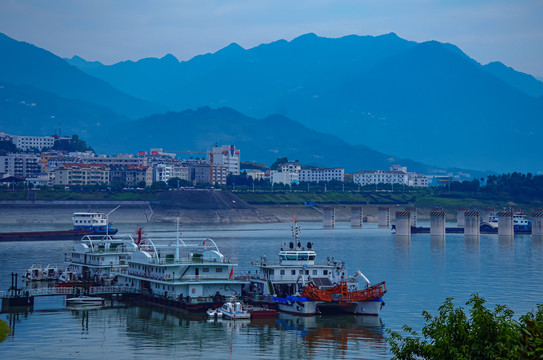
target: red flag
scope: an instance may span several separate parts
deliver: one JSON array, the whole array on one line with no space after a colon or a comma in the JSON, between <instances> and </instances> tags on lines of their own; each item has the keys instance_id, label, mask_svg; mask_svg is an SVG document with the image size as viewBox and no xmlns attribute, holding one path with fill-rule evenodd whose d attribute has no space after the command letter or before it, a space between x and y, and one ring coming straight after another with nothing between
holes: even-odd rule
<instances>
[{"instance_id":1,"label":"red flag","mask_svg":"<svg viewBox=\"0 0 543 360\"><path fill-rule=\"evenodd\" d=\"M296 215L293 215L293 222L296 223Z\"/></svg>"},{"instance_id":2,"label":"red flag","mask_svg":"<svg viewBox=\"0 0 543 360\"><path fill-rule=\"evenodd\" d=\"M233 267L232 267L230 272L229 279L230 280L233 275Z\"/></svg>"},{"instance_id":3,"label":"red flag","mask_svg":"<svg viewBox=\"0 0 543 360\"><path fill-rule=\"evenodd\" d=\"M205 240L203 240L203 246L205 246Z\"/></svg>"}]
</instances>

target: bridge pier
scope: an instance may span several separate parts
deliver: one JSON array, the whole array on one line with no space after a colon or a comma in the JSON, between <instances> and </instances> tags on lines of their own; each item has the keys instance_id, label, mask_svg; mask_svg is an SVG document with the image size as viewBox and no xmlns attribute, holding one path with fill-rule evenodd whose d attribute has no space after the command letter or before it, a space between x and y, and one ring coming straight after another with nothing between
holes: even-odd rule
<instances>
[{"instance_id":1,"label":"bridge pier","mask_svg":"<svg viewBox=\"0 0 543 360\"><path fill-rule=\"evenodd\" d=\"M498 212L498 235L501 236L513 236L514 234L514 230L513 213L509 211L505 211L503 212Z\"/></svg>"},{"instance_id":2,"label":"bridge pier","mask_svg":"<svg viewBox=\"0 0 543 360\"><path fill-rule=\"evenodd\" d=\"M543 209L534 209L532 213L532 236L536 236L541 237L543 236Z\"/></svg>"},{"instance_id":3,"label":"bridge pier","mask_svg":"<svg viewBox=\"0 0 543 360\"><path fill-rule=\"evenodd\" d=\"M417 210L415 206L407 206L406 205L405 210L410 212L410 222L411 226L416 227L417 225Z\"/></svg>"},{"instance_id":4,"label":"bridge pier","mask_svg":"<svg viewBox=\"0 0 543 360\"><path fill-rule=\"evenodd\" d=\"M467 237L472 237L476 236L476 237L480 236L480 217L479 212L475 211L467 211L465 214L465 218L464 235Z\"/></svg>"},{"instance_id":5,"label":"bridge pier","mask_svg":"<svg viewBox=\"0 0 543 360\"><path fill-rule=\"evenodd\" d=\"M390 211L389 207L379 207L378 210L378 226L389 227L390 225Z\"/></svg>"},{"instance_id":6,"label":"bridge pier","mask_svg":"<svg viewBox=\"0 0 543 360\"><path fill-rule=\"evenodd\" d=\"M351 226L354 227L362 227L363 225L363 213L362 206L355 206L351 207Z\"/></svg>"},{"instance_id":7,"label":"bridge pier","mask_svg":"<svg viewBox=\"0 0 543 360\"><path fill-rule=\"evenodd\" d=\"M399 236L410 236L411 234L411 218L410 220L411 215L409 211L397 211L396 214L396 235Z\"/></svg>"},{"instance_id":8,"label":"bridge pier","mask_svg":"<svg viewBox=\"0 0 543 360\"><path fill-rule=\"evenodd\" d=\"M444 211L431 211L430 216L430 235L433 236L445 236L445 215Z\"/></svg>"},{"instance_id":9,"label":"bridge pier","mask_svg":"<svg viewBox=\"0 0 543 360\"><path fill-rule=\"evenodd\" d=\"M335 225L335 208L332 206L325 206L323 209L323 223L324 227L334 227Z\"/></svg>"},{"instance_id":10,"label":"bridge pier","mask_svg":"<svg viewBox=\"0 0 543 360\"><path fill-rule=\"evenodd\" d=\"M457 227L465 227L465 212L469 210L468 208L459 208L457 211Z\"/></svg>"}]
</instances>

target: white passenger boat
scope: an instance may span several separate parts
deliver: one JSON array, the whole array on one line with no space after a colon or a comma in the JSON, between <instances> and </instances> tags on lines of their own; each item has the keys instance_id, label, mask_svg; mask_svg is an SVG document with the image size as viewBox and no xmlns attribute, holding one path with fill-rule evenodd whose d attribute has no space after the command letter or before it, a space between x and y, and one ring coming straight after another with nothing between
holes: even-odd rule
<instances>
[{"instance_id":1,"label":"white passenger boat","mask_svg":"<svg viewBox=\"0 0 543 360\"><path fill-rule=\"evenodd\" d=\"M344 262L329 258L323 263L316 263L317 255L310 241L305 248L300 242L300 227L295 221L292 227L292 240L289 244L284 243L278 254L279 262L270 262L264 257L257 261L253 261L253 265L259 269L252 277L249 291L275 303L279 311L300 315L314 315L325 312L344 312L356 314L378 315L384 303L381 297L386 291L383 282L371 288L366 277L359 271L353 276L348 276ZM349 299L342 297L340 293L332 292L323 298L313 296L321 290L337 290L354 295ZM362 290L359 285L357 276L365 280L367 290ZM365 291L372 296L361 297L357 291ZM352 301L359 299L365 299L362 301ZM313 292L307 292L310 288Z\"/></svg>"},{"instance_id":2,"label":"white passenger boat","mask_svg":"<svg viewBox=\"0 0 543 360\"><path fill-rule=\"evenodd\" d=\"M128 261L133 253L137 251L138 247L135 241L131 235L121 235L117 236L105 235L84 235L80 242L74 244L73 249L65 255L65 262L68 266L69 271L66 271L66 276L61 277L60 282L69 283L83 280L95 283L97 285L106 285L111 284L115 275L113 272L117 272L124 268L128 268Z\"/></svg>"},{"instance_id":3,"label":"white passenger boat","mask_svg":"<svg viewBox=\"0 0 543 360\"><path fill-rule=\"evenodd\" d=\"M179 306L189 311L203 312L224 302L224 296L235 294L241 294L242 287L246 282L234 278L233 273L237 263L223 255L214 241L209 238L182 238L178 233L177 238L145 238L139 244L138 250L133 253L128 261L128 267L121 270L118 274L118 281L119 285L131 287L141 293L152 297L176 301L175 306Z\"/></svg>"},{"instance_id":4,"label":"white passenger boat","mask_svg":"<svg viewBox=\"0 0 543 360\"><path fill-rule=\"evenodd\" d=\"M233 299L223 304L224 305L218 309L222 314L224 318L233 320L240 319L250 319L251 315L241 302Z\"/></svg>"},{"instance_id":5,"label":"white passenger boat","mask_svg":"<svg viewBox=\"0 0 543 360\"><path fill-rule=\"evenodd\" d=\"M81 296L72 297L66 299L66 303L69 305L103 305L105 301L105 299L101 297L81 295Z\"/></svg>"}]
</instances>

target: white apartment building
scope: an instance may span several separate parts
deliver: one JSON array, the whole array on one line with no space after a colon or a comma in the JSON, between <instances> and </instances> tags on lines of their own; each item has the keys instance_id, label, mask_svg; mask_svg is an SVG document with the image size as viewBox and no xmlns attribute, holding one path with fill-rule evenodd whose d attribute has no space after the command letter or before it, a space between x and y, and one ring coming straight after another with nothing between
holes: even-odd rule
<instances>
[{"instance_id":1,"label":"white apartment building","mask_svg":"<svg viewBox=\"0 0 543 360\"><path fill-rule=\"evenodd\" d=\"M281 171L274 170L270 171L270 180L272 184L279 183L287 184L296 183L300 182L300 177L301 165L295 162L288 162L281 165Z\"/></svg>"},{"instance_id":2,"label":"white apartment building","mask_svg":"<svg viewBox=\"0 0 543 360\"><path fill-rule=\"evenodd\" d=\"M270 177L270 174L264 171L256 169L245 170L246 174L247 172L247 176L251 176L254 181L259 180L266 179Z\"/></svg>"},{"instance_id":3,"label":"white apartment building","mask_svg":"<svg viewBox=\"0 0 543 360\"><path fill-rule=\"evenodd\" d=\"M153 181L158 181L167 182L170 178L174 177L172 175L173 171L173 167L172 165L162 164L157 164L157 165L153 167Z\"/></svg>"},{"instance_id":4,"label":"white apartment building","mask_svg":"<svg viewBox=\"0 0 543 360\"><path fill-rule=\"evenodd\" d=\"M362 171L356 172L353 176L353 182L362 186L382 183L385 184L403 184L407 185L408 181L408 174L403 172L397 171L391 171L377 170L375 171Z\"/></svg>"},{"instance_id":5,"label":"white apartment building","mask_svg":"<svg viewBox=\"0 0 543 360\"><path fill-rule=\"evenodd\" d=\"M299 178L300 182L315 182L337 180L343 182L344 180L344 168L335 168L331 169L327 168L318 168L314 169L302 169L300 173L300 177Z\"/></svg>"},{"instance_id":6,"label":"white apartment building","mask_svg":"<svg viewBox=\"0 0 543 360\"><path fill-rule=\"evenodd\" d=\"M293 172L282 172L274 170L270 171L270 180L272 184L281 183L286 184L290 184L299 182L299 173Z\"/></svg>"},{"instance_id":7,"label":"white apartment building","mask_svg":"<svg viewBox=\"0 0 543 360\"><path fill-rule=\"evenodd\" d=\"M19 149L26 151L34 148L40 150L44 148L52 148L55 142L55 138L51 136L26 136L12 135L11 138L14 145Z\"/></svg>"},{"instance_id":8,"label":"white apartment building","mask_svg":"<svg viewBox=\"0 0 543 360\"><path fill-rule=\"evenodd\" d=\"M362 186L378 184L395 184L419 187L428 187L428 179L426 176L419 174L407 172L407 168L399 165L392 165L389 171L382 170L370 171L359 171L353 175L353 182Z\"/></svg>"},{"instance_id":9,"label":"white apartment building","mask_svg":"<svg viewBox=\"0 0 543 360\"><path fill-rule=\"evenodd\" d=\"M234 145L224 145L220 146L212 147L213 159L213 166L224 166L229 174L238 175L240 174L240 150L236 149ZM210 154L207 155L207 160L210 161Z\"/></svg>"},{"instance_id":10,"label":"white apartment building","mask_svg":"<svg viewBox=\"0 0 543 360\"><path fill-rule=\"evenodd\" d=\"M428 177L424 175L420 174L412 173L408 173L408 186L419 187L428 187L429 183Z\"/></svg>"}]
</instances>

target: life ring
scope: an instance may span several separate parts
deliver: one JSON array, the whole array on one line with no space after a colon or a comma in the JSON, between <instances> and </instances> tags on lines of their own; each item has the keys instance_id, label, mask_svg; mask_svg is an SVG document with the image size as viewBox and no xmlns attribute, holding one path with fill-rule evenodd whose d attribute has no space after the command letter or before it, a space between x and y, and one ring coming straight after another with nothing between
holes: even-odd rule
<instances>
[{"instance_id":1,"label":"life ring","mask_svg":"<svg viewBox=\"0 0 543 360\"><path fill-rule=\"evenodd\" d=\"M196 289L194 288L192 288L192 293L195 293L196 291Z\"/></svg>"}]
</instances>

